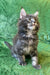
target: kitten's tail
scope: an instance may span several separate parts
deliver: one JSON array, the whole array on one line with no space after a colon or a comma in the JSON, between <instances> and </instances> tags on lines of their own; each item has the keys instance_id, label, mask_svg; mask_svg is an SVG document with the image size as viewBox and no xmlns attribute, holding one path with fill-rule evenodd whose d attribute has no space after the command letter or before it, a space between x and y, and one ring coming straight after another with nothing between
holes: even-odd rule
<instances>
[{"instance_id":1,"label":"kitten's tail","mask_svg":"<svg viewBox=\"0 0 50 75\"><path fill-rule=\"evenodd\" d=\"M9 49L13 48L12 47L12 45L5 41L4 43L8 46Z\"/></svg>"}]
</instances>

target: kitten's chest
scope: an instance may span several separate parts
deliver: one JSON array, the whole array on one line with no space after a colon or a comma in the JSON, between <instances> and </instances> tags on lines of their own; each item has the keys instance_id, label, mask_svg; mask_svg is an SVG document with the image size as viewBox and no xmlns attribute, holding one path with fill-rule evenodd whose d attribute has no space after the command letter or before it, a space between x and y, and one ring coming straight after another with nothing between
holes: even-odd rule
<instances>
[{"instance_id":1,"label":"kitten's chest","mask_svg":"<svg viewBox=\"0 0 50 75\"><path fill-rule=\"evenodd\" d=\"M33 40L29 40L28 45L23 48L23 52L24 50L25 54L29 54L32 49L33 51L33 45L32 47L33 43Z\"/></svg>"},{"instance_id":2,"label":"kitten's chest","mask_svg":"<svg viewBox=\"0 0 50 75\"><path fill-rule=\"evenodd\" d=\"M27 37L33 37L33 33L32 35L33 32L30 30L28 30L27 33Z\"/></svg>"},{"instance_id":3,"label":"kitten's chest","mask_svg":"<svg viewBox=\"0 0 50 75\"><path fill-rule=\"evenodd\" d=\"M27 43L27 47L26 45L23 49L26 55L27 54L31 54L29 53L33 50L33 46L34 42L33 39L34 37L32 33L32 31L27 31L27 33L26 37L28 37Z\"/></svg>"}]
</instances>

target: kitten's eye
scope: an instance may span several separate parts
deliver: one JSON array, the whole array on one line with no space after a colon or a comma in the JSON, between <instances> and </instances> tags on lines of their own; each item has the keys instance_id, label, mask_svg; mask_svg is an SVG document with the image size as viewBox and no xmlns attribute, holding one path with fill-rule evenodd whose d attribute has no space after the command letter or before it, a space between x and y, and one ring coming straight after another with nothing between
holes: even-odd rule
<instances>
[{"instance_id":1,"label":"kitten's eye","mask_svg":"<svg viewBox=\"0 0 50 75\"><path fill-rule=\"evenodd\" d=\"M35 19L31 19L32 22L35 22Z\"/></svg>"}]
</instances>

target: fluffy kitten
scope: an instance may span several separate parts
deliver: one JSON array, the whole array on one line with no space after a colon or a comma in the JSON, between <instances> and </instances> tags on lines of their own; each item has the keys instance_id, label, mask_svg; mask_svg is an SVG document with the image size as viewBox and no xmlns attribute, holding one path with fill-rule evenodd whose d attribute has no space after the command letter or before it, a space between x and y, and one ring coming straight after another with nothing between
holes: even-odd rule
<instances>
[{"instance_id":1,"label":"fluffy kitten","mask_svg":"<svg viewBox=\"0 0 50 75\"><path fill-rule=\"evenodd\" d=\"M20 65L26 65L25 58L26 55L30 55L32 60L32 66L37 69L40 69L41 67L38 63L38 54L37 49L38 41L38 37L37 33L39 29L40 26L38 20L38 11L34 14L33 15L31 14L27 15L24 9L22 7L20 14L20 18L18 22L18 32L16 36L15 36L13 41L13 45L12 47L9 43L5 42L5 43L11 50L11 52L13 56L14 57L18 60Z\"/></svg>"}]
</instances>

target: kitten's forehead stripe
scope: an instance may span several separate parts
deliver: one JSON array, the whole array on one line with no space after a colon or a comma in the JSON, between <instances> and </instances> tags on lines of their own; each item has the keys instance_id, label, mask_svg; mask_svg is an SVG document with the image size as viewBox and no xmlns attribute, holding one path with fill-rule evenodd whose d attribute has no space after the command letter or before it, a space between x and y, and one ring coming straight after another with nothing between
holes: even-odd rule
<instances>
[{"instance_id":1,"label":"kitten's forehead stripe","mask_svg":"<svg viewBox=\"0 0 50 75\"><path fill-rule=\"evenodd\" d=\"M26 17L31 18L35 18L34 15L28 14L30 15L26 15Z\"/></svg>"}]
</instances>

